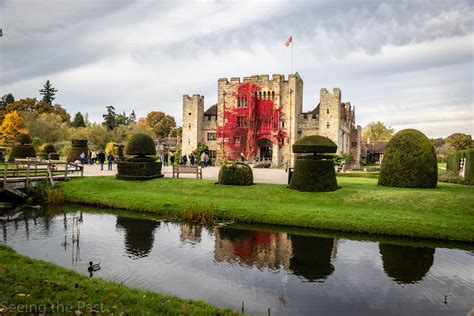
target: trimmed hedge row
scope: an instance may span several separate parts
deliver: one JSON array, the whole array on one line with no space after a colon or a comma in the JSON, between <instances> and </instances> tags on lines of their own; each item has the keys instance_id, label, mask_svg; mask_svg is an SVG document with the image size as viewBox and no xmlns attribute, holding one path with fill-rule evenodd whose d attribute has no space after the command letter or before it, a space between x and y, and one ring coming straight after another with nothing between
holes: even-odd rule
<instances>
[{"instance_id":1,"label":"trimmed hedge row","mask_svg":"<svg viewBox=\"0 0 474 316\"><path fill-rule=\"evenodd\" d=\"M221 167L219 172L218 179L218 184L229 185L247 186L253 184L253 174L252 170L248 164L237 162L236 163L226 164Z\"/></svg>"},{"instance_id":2,"label":"trimmed hedge row","mask_svg":"<svg viewBox=\"0 0 474 316\"><path fill-rule=\"evenodd\" d=\"M119 162L117 165L117 169L118 173L116 177L119 179L130 180L147 180L156 178L160 178L164 176L161 172L162 166L161 162L137 162L128 161L124 162Z\"/></svg>"},{"instance_id":3,"label":"trimmed hedge row","mask_svg":"<svg viewBox=\"0 0 474 316\"><path fill-rule=\"evenodd\" d=\"M13 163L15 159L24 159L28 157L36 157L36 152L33 146L31 145L19 145L15 146L11 149L8 161Z\"/></svg>"},{"instance_id":4,"label":"trimmed hedge row","mask_svg":"<svg viewBox=\"0 0 474 316\"><path fill-rule=\"evenodd\" d=\"M367 178L378 179L379 175L379 173L375 173L357 172L339 172L341 173L336 173L336 176L341 177L361 178Z\"/></svg>"},{"instance_id":5,"label":"trimmed hedge row","mask_svg":"<svg viewBox=\"0 0 474 316\"><path fill-rule=\"evenodd\" d=\"M457 151L448 155L447 160L447 170L458 175L459 171L459 162L461 158L466 158L465 167L465 174L464 178L467 180L474 180L474 148L465 150Z\"/></svg>"},{"instance_id":6,"label":"trimmed hedge row","mask_svg":"<svg viewBox=\"0 0 474 316\"><path fill-rule=\"evenodd\" d=\"M301 157L295 160L294 172L290 181L289 188L300 191L315 192L325 192L337 190L338 188L334 166L332 160L319 160L317 157L311 156Z\"/></svg>"},{"instance_id":7,"label":"trimmed hedge row","mask_svg":"<svg viewBox=\"0 0 474 316\"><path fill-rule=\"evenodd\" d=\"M434 147L430 140L424 134L417 130L411 129L405 129L395 134L389 142L386 149L382 163L378 183L381 185L392 187L419 188L436 188L438 175L437 166L437 159Z\"/></svg>"}]
</instances>

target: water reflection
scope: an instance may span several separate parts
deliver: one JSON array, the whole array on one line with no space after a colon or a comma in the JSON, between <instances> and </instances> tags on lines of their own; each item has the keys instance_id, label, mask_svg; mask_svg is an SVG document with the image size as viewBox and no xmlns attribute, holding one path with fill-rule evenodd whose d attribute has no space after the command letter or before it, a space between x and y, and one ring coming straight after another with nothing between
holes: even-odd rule
<instances>
[{"instance_id":1,"label":"water reflection","mask_svg":"<svg viewBox=\"0 0 474 316\"><path fill-rule=\"evenodd\" d=\"M282 267L287 270L291 270L297 275L309 281L323 281L334 271L334 267L331 263L331 259L335 258L337 247L335 240L331 238L311 237L274 232L264 232L235 229L227 227L222 227L217 230L215 241L215 261L219 261L237 262L244 265L254 265L259 268L267 267L271 269Z\"/></svg>"},{"instance_id":2,"label":"water reflection","mask_svg":"<svg viewBox=\"0 0 474 316\"><path fill-rule=\"evenodd\" d=\"M334 272L334 267L331 263L331 258L335 258L337 251L337 244L333 238L310 237L293 235L291 237L293 252L293 256L290 262L290 268L295 274L303 277L307 280L312 282L315 281L323 282L326 278Z\"/></svg>"},{"instance_id":3,"label":"water reflection","mask_svg":"<svg viewBox=\"0 0 474 316\"><path fill-rule=\"evenodd\" d=\"M235 229L225 227L221 227L217 229L215 237L215 247L214 256L216 261L221 262L221 261L236 262L249 266L255 265L259 269L266 267L273 269L277 268L281 266L288 270L290 263L290 259L292 255L292 250L291 241L289 234L283 233L267 232L263 232Z\"/></svg>"},{"instance_id":4,"label":"water reflection","mask_svg":"<svg viewBox=\"0 0 474 316\"><path fill-rule=\"evenodd\" d=\"M416 283L422 280L428 272L433 264L433 260L435 249L426 247L414 247L379 243L379 251L381 255L384 270L386 274L398 283Z\"/></svg>"},{"instance_id":5,"label":"water reflection","mask_svg":"<svg viewBox=\"0 0 474 316\"><path fill-rule=\"evenodd\" d=\"M152 221L144 219L140 219L117 216L116 221L116 228L123 229L125 233L125 251L131 259L139 259L148 256L153 246L154 240L154 231L160 224L160 222Z\"/></svg>"},{"instance_id":6,"label":"water reflection","mask_svg":"<svg viewBox=\"0 0 474 316\"><path fill-rule=\"evenodd\" d=\"M180 240L183 242L189 242L193 244L197 244L197 243L201 242L201 236L203 227L200 225L188 224L184 223L180 225Z\"/></svg>"}]
</instances>

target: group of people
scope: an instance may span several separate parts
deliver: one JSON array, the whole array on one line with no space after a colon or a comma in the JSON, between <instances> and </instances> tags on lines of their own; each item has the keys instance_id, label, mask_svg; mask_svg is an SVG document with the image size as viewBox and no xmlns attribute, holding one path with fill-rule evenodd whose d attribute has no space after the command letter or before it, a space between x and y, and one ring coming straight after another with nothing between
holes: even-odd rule
<instances>
[{"instance_id":1,"label":"group of people","mask_svg":"<svg viewBox=\"0 0 474 316\"><path fill-rule=\"evenodd\" d=\"M192 152L188 155L182 155L180 156L178 161L176 161L179 165L188 165L195 166L199 163L202 167L206 167L210 166L210 159L209 155L205 152L203 152L200 156L200 158L198 162L196 157ZM175 164L175 157L173 152L162 152L160 155L160 160L163 164L163 166L173 165Z\"/></svg>"},{"instance_id":2,"label":"group of people","mask_svg":"<svg viewBox=\"0 0 474 316\"><path fill-rule=\"evenodd\" d=\"M80 159L81 163L85 164L94 165L98 162L100 166L100 170L103 170L104 163L107 161L108 169L110 171L112 170L113 162L117 159L112 155L114 154L110 153L106 156L106 155L102 149L98 154L95 150L92 151L88 151L87 156L83 151L80 155Z\"/></svg>"}]
</instances>

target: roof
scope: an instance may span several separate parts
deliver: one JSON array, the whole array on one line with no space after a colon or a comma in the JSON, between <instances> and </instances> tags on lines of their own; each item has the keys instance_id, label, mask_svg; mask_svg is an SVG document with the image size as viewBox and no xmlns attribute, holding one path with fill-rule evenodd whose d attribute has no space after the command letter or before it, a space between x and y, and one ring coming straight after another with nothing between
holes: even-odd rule
<instances>
[{"instance_id":1,"label":"roof","mask_svg":"<svg viewBox=\"0 0 474 316\"><path fill-rule=\"evenodd\" d=\"M303 114L316 116L320 113L319 112L320 103L311 111L301 113Z\"/></svg>"},{"instance_id":2,"label":"roof","mask_svg":"<svg viewBox=\"0 0 474 316\"><path fill-rule=\"evenodd\" d=\"M204 115L211 116L217 116L217 104L215 104L213 105L207 109L204 113Z\"/></svg>"},{"instance_id":3,"label":"roof","mask_svg":"<svg viewBox=\"0 0 474 316\"><path fill-rule=\"evenodd\" d=\"M368 144L367 141L362 141L361 144L362 146L360 147L366 147L368 152L368 153L375 154L382 154L384 153L387 146L388 142L387 140L381 140L377 141L370 141Z\"/></svg>"}]
</instances>

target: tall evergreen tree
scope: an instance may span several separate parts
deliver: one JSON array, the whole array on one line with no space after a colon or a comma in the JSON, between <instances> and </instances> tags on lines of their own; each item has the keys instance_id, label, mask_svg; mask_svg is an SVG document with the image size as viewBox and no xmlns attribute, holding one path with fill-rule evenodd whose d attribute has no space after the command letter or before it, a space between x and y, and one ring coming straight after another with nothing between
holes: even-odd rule
<instances>
[{"instance_id":1,"label":"tall evergreen tree","mask_svg":"<svg viewBox=\"0 0 474 316\"><path fill-rule=\"evenodd\" d=\"M113 130L116 126L116 114L114 106L106 106L107 112L107 113L103 115L104 121L104 123L103 124L108 128L106 129Z\"/></svg>"},{"instance_id":2,"label":"tall evergreen tree","mask_svg":"<svg viewBox=\"0 0 474 316\"><path fill-rule=\"evenodd\" d=\"M15 99L11 93L7 94L5 94L2 98L0 102L0 109L4 109L7 105L14 102L15 100Z\"/></svg>"},{"instance_id":3,"label":"tall evergreen tree","mask_svg":"<svg viewBox=\"0 0 474 316\"><path fill-rule=\"evenodd\" d=\"M81 127L85 127L86 126L83 115L79 112L78 111L75 115L74 119L72 123L72 126L77 128Z\"/></svg>"},{"instance_id":4,"label":"tall evergreen tree","mask_svg":"<svg viewBox=\"0 0 474 316\"><path fill-rule=\"evenodd\" d=\"M47 80L43 87L44 88L39 90L40 94L44 97L41 99L51 106L54 99L55 99L55 95L57 91L51 84L49 80Z\"/></svg>"}]
</instances>

